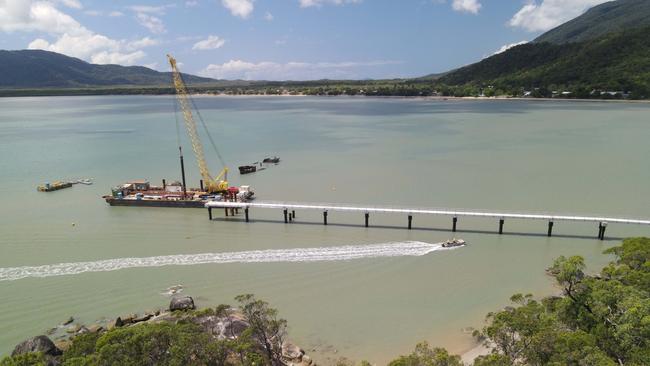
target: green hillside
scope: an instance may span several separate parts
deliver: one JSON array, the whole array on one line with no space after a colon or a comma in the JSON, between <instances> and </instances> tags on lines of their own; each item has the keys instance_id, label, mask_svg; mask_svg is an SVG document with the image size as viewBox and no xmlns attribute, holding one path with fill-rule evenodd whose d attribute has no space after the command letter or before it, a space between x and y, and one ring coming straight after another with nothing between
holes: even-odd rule
<instances>
[{"instance_id":1,"label":"green hillside","mask_svg":"<svg viewBox=\"0 0 650 366\"><path fill-rule=\"evenodd\" d=\"M607 34L621 32L632 29L650 26L650 1L646 0L618 0L605 3L592 8L584 14L553 29L534 40L537 43L548 42L558 44L574 42L581 42L601 37Z\"/></svg>"},{"instance_id":2,"label":"green hillside","mask_svg":"<svg viewBox=\"0 0 650 366\"><path fill-rule=\"evenodd\" d=\"M8 51L0 50L0 88L60 88L83 87L120 86L147 86L170 85L171 81L171 74L159 72L142 66L98 65L89 63L79 59L52 52L37 50L28 50ZM212 82L216 80L184 74L185 81L193 84L200 83Z\"/></svg>"},{"instance_id":3,"label":"green hillside","mask_svg":"<svg viewBox=\"0 0 650 366\"><path fill-rule=\"evenodd\" d=\"M541 89L543 94L547 93L546 89L565 90L572 91L575 96L588 97L591 90L629 91L634 99L650 97L650 27L606 35L590 41L557 45L549 43L531 43L515 47L503 53L492 56L477 63L456 70L440 78L439 82L448 85L461 85L479 87L492 86L507 93L517 95L523 90Z\"/></svg>"}]
</instances>

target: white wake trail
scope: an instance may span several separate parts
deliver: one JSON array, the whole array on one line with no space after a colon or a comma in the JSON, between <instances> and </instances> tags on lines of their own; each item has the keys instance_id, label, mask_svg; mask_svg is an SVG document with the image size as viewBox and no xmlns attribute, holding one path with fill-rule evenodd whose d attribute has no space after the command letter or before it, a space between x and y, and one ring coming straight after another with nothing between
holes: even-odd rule
<instances>
[{"instance_id":1,"label":"white wake trail","mask_svg":"<svg viewBox=\"0 0 650 366\"><path fill-rule=\"evenodd\" d=\"M185 265L239 263L303 262L340 261L368 258L411 256L422 256L443 248L441 244L436 244L414 241L365 245L355 245L330 247L258 250L235 252L159 256L151 257L119 258L87 262L65 263L37 266L31 266L0 268L0 281L10 281L33 277L46 277L78 274L88 272L99 272L112 271L129 268L157 267L173 265Z\"/></svg>"}]
</instances>

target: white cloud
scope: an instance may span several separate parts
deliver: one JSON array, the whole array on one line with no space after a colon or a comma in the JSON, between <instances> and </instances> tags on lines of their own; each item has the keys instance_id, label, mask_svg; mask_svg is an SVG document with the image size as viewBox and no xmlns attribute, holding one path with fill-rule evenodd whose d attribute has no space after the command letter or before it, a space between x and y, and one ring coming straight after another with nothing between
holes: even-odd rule
<instances>
[{"instance_id":1,"label":"white cloud","mask_svg":"<svg viewBox=\"0 0 650 366\"><path fill-rule=\"evenodd\" d=\"M508 24L513 27L522 28L530 32L545 31L549 30L563 23L580 15L590 8L597 5L611 0L541 0L541 2L534 0L530 0L527 4L520 9L510 20Z\"/></svg>"},{"instance_id":2,"label":"white cloud","mask_svg":"<svg viewBox=\"0 0 650 366\"><path fill-rule=\"evenodd\" d=\"M31 0L0 0L0 32L43 32L54 38L53 42L43 38L38 38L29 43L28 48L33 49L41 49L61 53L96 63L107 63L134 64L147 55L140 49L152 45L156 41L146 38L134 41L115 40L89 30L70 16L57 9L56 2Z\"/></svg>"},{"instance_id":3,"label":"white cloud","mask_svg":"<svg viewBox=\"0 0 650 366\"><path fill-rule=\"evenodd\" d=\"M264 16L264 19L268 21L272 21L274 20L274 16L269 12L267 11Z\"/></svg>"},{"instance_id":4,"label":"white cloud","mask_svg":"<svg viewBox=\"0 0 650 366\"><path fill-rule=\"evenodd\" d=\"M217 49L223 46L225 42L226 41L217 36L211 35L205 39L198 42L193 45L192 49L195 50L210 50Z\"/></svg>"},{"instance_id":5,"label":"white cloud","mask_svg":"<svg viewBox=\"0 0 650 366\"><path fill-rule=\"evenodd\" d=\"M329 4L340 5L349 4L360 3L363 1L361 0L299 0L300 6L304 8L309 7L319 7L325 4Z\"/></svg>"},{"instance_id":6,"label":"white cloud","mask_svg":"<svg viewBox=\"0 0 650 366\"><path fill-rule=\"evenodd\" d=\"M200 3L196 0L189 0L185 1L185 6L188 7L194 7L198 5Z\"/></svg>"},{"instance_id":7,"label":"white cloud","mask_svg":"<svg viewBox=\"0 0 650 366\"><path fill-rule=\"evenodd\" d=\"M143 13L136 13L136 17L140 25L144 26L151 32L155 34L161 34L166 32L165 26L162 20L155 16L149 14Z\"/></svg>"},{"instance_id":8,"label":"white cloud","mask_svg":"<svg viewBox=\"0 0 650 366\"><path fill-rule=\"evenodd\" d=\"M478 14L478 13L482 6L478 0L453 0L452 7L455 11L466 12L474 14Z\"/></svg>"},{"instance_id":9,"label":"white cloud","mask_svg":"<svg viewBox=\"0 0 650 366\"><path fill-rule=\"evenodd\" d=\"M247 18L251 14L254 9L253 0L222 0L222 5L230 11L233 16L237 16L243 18L243 19Z\"/></svg>"},{"instance_id":10,"label":"white cloud","mask_svg":"<svg viewBox=\"0 0 650 366\"><path fill-rule=\"evenodd\" d=\"M326 62L313 63L301 62L290 62L286 63L266 62L253 63L240 60L231 60L222 64L210 64L198 74L200 75L219 79L269 80L309 80L329 78L334 79L338 78L343 79L358 78L359 76L354 69L395 64L401 63L394 61L347 62L330 63Z\"/></svg>"},{"instance_id":11,"label":"white cloud","mask_svg":"<svg viewBox=\"0 0 650 366\"><path fill-rule=\"evenodd\" d=\"M136 5L130 6L127 8L137 13L145 13L159 15L164 15L167 9L175 7L175 4L167 4L163 5L156 6L142 5Z\"/></svg>"},{"instance_id":12,"label":"white cloud","mask_svg":"<svg viewBox=\"0 0 650 366\"><path fill-rule=\"evenodd\" d=\"M78 9L82 9L83 7L79 0L57 0L61 3L66 6L70 8Z\"/></svg>"},{"instance_id":13,"label":"white cloud","mask_svg":"<svg viewBox=\"0 0 650 366\"><path fill-rule=\"evenodd\" d=\"M119 11L111 11L108 15L111 17L119 17L124 16L124 13L123 13Z\"/></svg>"},{"instance_id":14,"label":"white cloud","mask_svg":"<svg viewBox=\"0 0 650 366\"><path fill-rule=\"evenodd\" d=\"M86 10L88 11L84 11L84 14L91 16L98 16L102 15L102 13L101 11L93 10Z\"/></svg>"},{"instance_id":15,"label":"white cloud","mask_svg":"<svg viewBox=\"0 0 650 366\"><path fill-rule=\"evenodd\" d=\"M504 52L510 49L511 48L528 43L528 41L523 41L515 43L514 43L502 46L501 48L492 54L492 55L496 55Z\"/></svg>"}]
</instances>

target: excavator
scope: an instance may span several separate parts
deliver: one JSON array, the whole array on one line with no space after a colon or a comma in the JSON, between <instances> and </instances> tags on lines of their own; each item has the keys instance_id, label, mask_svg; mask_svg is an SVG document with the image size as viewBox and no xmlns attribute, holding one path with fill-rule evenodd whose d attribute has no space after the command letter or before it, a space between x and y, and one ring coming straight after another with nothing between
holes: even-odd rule
<instances>
[{"instance_id":1,"label":"excavator","mask_svg":"<svg viewBox=\"0 0 650 366\"><path fill-rule=\"evenodd\" d=\"M210 135L204 122L197 108L197 114L214 149L219 159L224 167L220 173L215 177L212 176L206 163L203 145L198 134L197 126L192 111L193 102L190 97L188 91L178 67L176 59L168 54L167 56L172 69L173 83L176 91L177 101L181 108L184 119L184 123L188 134L204 185L205 192L213 194L226 192L229 188L227 179L228 169L217 149L213 139ZM183 173L183 186L185 194L185 177L182 148L179 142L179 149L181 165Z\"/></svg>"}]
</instances>

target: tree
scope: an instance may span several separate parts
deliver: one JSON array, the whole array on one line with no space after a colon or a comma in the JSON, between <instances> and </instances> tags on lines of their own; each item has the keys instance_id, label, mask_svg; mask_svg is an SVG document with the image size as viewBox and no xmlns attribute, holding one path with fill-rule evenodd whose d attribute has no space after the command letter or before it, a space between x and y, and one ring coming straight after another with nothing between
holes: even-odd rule
<instances>
[{"instance_id":1,"label":"tree","mask_svg":"<svg viewBox=\"0 0 650 366\"><path fill-rule=\"evenodd\" d=\"M395 360L389 363L389 366L461 366L463 365L459 356L455 355L450 355L446 349L442 348L431 348L427 342L423 342L416 345L414 352L407 356L402 356Z\"/></svg>"},{"instance_id":2,"label":"tree","mask_svg":"<svg viewBox=\"0 0 650 366\"><path fill-rule=\"evenodd\" d=\"M283 342L286 335L287 321L278 317L278 311L270 307L268 303L264 301L256 299L254 295L250 294L236 296L235 300L239 302L243 313L250 325L252 336L258 341L265 351L269 362L274 365L281 365L282 349Z\"/></svg>"}]
</instances>

